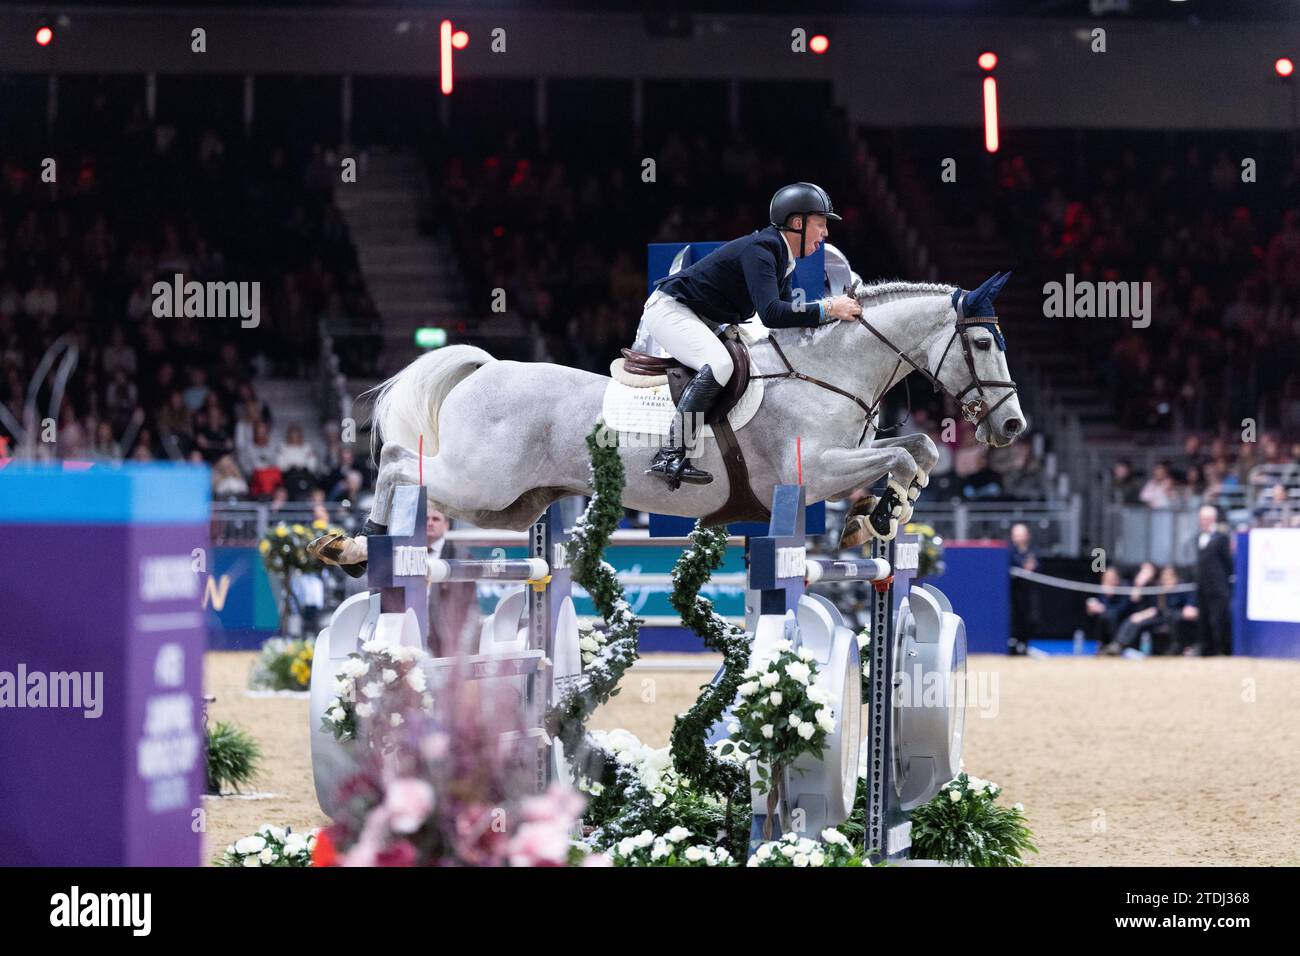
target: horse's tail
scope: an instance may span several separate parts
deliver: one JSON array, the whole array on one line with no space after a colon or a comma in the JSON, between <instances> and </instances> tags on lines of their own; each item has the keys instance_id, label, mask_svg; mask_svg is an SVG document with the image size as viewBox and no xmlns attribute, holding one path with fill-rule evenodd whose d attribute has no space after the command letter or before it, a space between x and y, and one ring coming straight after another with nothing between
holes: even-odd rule
<instances>
[{"instance_id":1,"label":"horse's tail","mask_svg":"<svg viewBox=\"0 0 1300 956\"><path fill-rule=\"evenodd\" d=\"M441 406L452 389L480 367L495 360L489 353L477 347L460 344L430 351L372 390L376 397L372 419L372 454L377 460L378 441L394 442L413 451L417 450L421 435L424 440L424 455L436 455L439 446L438 421Z\"/></svg>"}]
</instances>

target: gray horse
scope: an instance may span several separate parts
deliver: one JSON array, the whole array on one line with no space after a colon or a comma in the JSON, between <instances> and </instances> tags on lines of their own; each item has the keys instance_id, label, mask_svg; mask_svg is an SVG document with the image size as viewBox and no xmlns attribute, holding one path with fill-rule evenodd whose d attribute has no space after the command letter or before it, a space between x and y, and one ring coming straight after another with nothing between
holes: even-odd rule
<instances>
[{"instance_id":1,"label":"gray horse","mask_svg":"<svg viewBox=\"0 0 1300 956\"><path fill-rule=\"evenodd\" d=\"M1005 346L992 303L1009 274L994 276L970 293L947 285L889 282L855 289L864 311L857 322L836 321L813 329L769 330L773 341L751 345L755 374L782 373L790 368L817 381L794 377L767 379L761 407L736 434L748 463L751 488L760 502L770 502L774 485L796 481L795 437L801 438L803 479L809 502L841 499L886 477L894 494L890 514L888 538L907 517L937 458L935 443L922 434L875 440L875 409L888 391L911 371L919 371L956 401L981 442L998 448L1014 440L1026 424L1007 366ZM499 361L478 347L455 345L427 353L378 388L374 420L383 443L371 521L386 526L395 486L420 482L421 463L415 451L423 437L423 477L431 506L485 528L525 530L558 498L591 494L586 438L600 417L609 377L553 364ZM627 476L622 503L632 509L698 518L717 510L728 499L727 475L715 442L702 442L696 460L716 477L714 483L669 489L661 479L644 473L657 437L632 435L621 450ZM324 560L345 565L365 560L364 541L322 541L313 549Z\"/></svg>"}]
</instances>

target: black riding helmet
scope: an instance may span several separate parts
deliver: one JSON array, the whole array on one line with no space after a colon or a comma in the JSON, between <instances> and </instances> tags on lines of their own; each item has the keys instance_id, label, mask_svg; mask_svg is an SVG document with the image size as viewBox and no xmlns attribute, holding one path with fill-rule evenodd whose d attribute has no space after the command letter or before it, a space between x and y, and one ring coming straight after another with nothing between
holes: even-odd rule
<instances>
[{"instance_id":1,"label":"black riding helmet","mask_svg":"<svg viewBox=\"0 0 1300 956\"><path fill-rule=\"evenodd\" d=\"M797 232L800 238L799 249L804 250L807 219L808 214L820 214L831 220L842 220L834 211L830 197L820 186L806 182L798 182L783 187L776 192L772 198L769 211L770 223L783 231ZM792 215L803 216L799 230L785 226L785 221Z\"/></svg>"}]
</instances>

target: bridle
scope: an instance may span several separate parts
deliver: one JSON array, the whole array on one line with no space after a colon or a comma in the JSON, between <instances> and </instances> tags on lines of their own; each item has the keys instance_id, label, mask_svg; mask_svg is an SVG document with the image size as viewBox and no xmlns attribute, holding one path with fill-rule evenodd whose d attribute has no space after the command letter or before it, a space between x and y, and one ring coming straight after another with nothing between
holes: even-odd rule
<instances>
[{"instance_id":1,"label":"bridle","mask_svg":"<svg viewBox=\"0 0 1300 956\"><path fill-rule=\"evenodd\" d=\"M776 340L770 334L764 341L770 344L787 369L783 372L754 375L750 378L791 378L804 381L853 400L866 415L859 446L876 415L894 377L905 363L928 380L936 393L942 392L956 402L964 419L976 427L1018 391L1014 381L981 379L976 369L968 330L975 326L984 327L992 333L999 348L1006 351L997 316L970 317L964 316L965 292L956 289L951 296L957 315L955 326L938 364L940 372L954 342L960 340L970 377L969 383L958 392L952 391L932 372L916 363L860 314L855 320L886 345L897 357L896 365L885 382L885 389L869 404L860 397L837 386L795 370ZM990 406L986 389L1006 388L1005 394ZM963 399L973 389L976 393L975 398ZM835 324L840 320L832 320L817 327Z\"/></svg>"}]
</instances>

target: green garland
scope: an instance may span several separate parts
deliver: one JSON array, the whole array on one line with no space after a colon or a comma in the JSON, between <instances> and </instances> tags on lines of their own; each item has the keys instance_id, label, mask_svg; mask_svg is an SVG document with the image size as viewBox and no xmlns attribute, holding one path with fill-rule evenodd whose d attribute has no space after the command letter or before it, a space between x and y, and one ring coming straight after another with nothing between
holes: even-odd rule
<instances>
[{"instance_id":1,"label":"green garland","mask_svg":"<svg viewBox=\"0 0 1300 956\"><path fill-rule=\"evenodd\" d=\"M716 684L706 684L693 707L676 717L670 740L675 770L683 777L725 801L728 839L733 853L743 856L747 845L751 815L748 772L745 765L718 757L706 743L708 734L735 699L750 657L750 640L745 631L730 624L714 610L712 602L698 593L725 558L727 534L725 527L705 528L698 522L690 535L690 547L685 550L672 571L673 589L669 602L680 615L683 623L699 636L707 648L723 655L723 671Z\"/></svg>"},{"instance_id":2,"label":"green garland","mask_svg":"<svg viewBox=\"0 0 1300 956\"><path fill-rule=\"evenodd\" d=\"M637 660L639 623L626 599L613 567L603 560L603 552L623 514L621 499L625 476L615 434L599 422L585 440L591 457L591 483L594 494L575 527L567 549L573 580L588 592L594 605L608 625L608 640L547 715L547 732L561 742L568 754L576 755L585 747L589 762L600 765L587 774L593 779L612 784L616 761L586 739L586 722L597 707L616 695L622 675Z\"/></svg>"}]
</instances>

